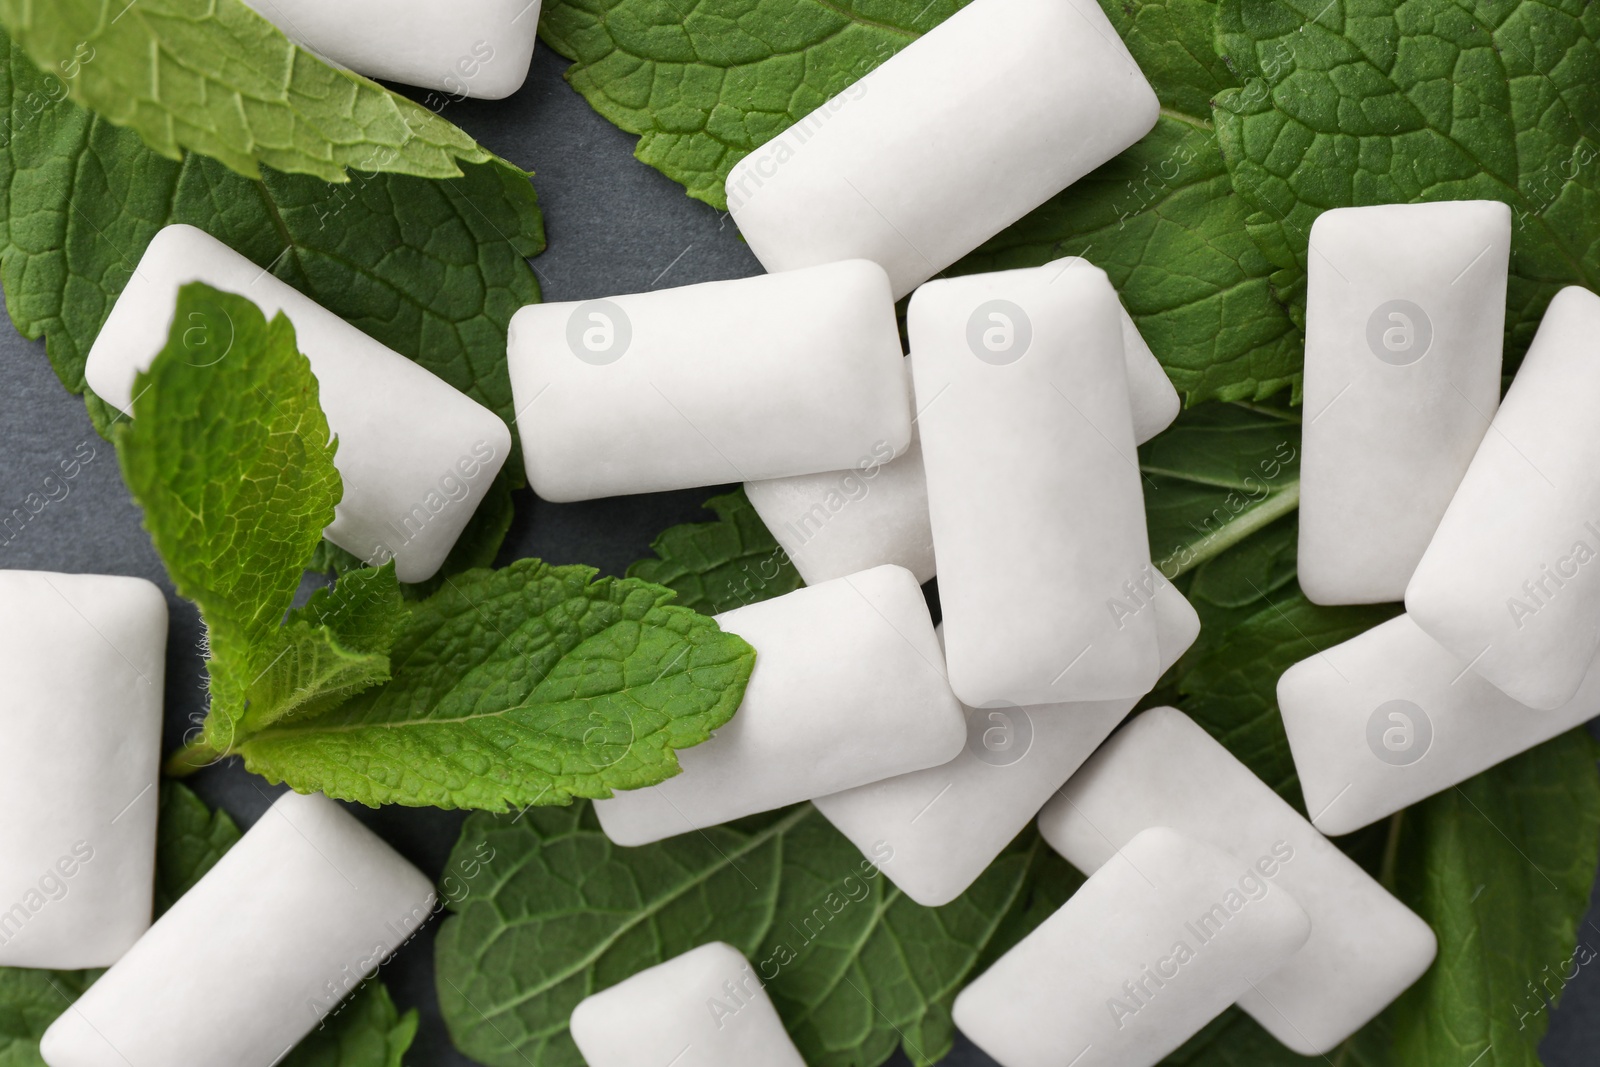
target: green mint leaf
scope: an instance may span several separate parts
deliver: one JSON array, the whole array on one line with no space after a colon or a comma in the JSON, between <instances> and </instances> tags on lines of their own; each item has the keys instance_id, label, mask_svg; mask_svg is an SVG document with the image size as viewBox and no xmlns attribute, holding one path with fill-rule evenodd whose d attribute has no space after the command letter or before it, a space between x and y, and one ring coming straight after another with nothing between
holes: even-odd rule
<instances>
[{"instance_id":1,"label":"green mint leaf","mask_svg":"<svg viewBox=\"0 0 1600 1067\"><path fill-rule=\"evenodd\" d=\"M369 980L351 994L323 1024L306 1037L282 1062L282 1067L401 1067L404 1054L410 1048L419 1024L419 1014L415 1008L402 1015L398 1012L386 987L379 981Z\"/></svg>"},{"instance_id":2,"label":"green mint leaf","mask_svg":"<svg viewBox=\"0 0 1600 1067\"><path fill-rule=\"evenodd\" d=\"M207 630L211 706L205 729L206 742L219 753L228 751L245 714L249 695L282 654L286 643L279 627L295 596L304 565L317 546L343 492L328 427L318 401L318 385L307 360L297 349L292 324L280 313L270 323L250 300L196 283L180 288L173 327L166 346L134 383L133 419L118 424L114 436L125 482L144 512L144 524L180 595L198 604ZM216 361L195 359L190 349L204 340L213 349L226 347L229 357Z\"/></svg>"},{"instance_id":3,"label":"green mint leaf","mask_svg":"<svg viewBox=\"0 0 1600 1067\"><path fill-rule=\"evenodd\" d=\"M240 838L241 832L231 817L220 809L213 810L186 786L165 778L160 784L155 895L155 912L158 917L199 881Z\"/></svg>"},{"instance_id":4,"label":"green mint leaf","mask_svg":"<svg viewBox=\"0 0 1600 1067\"><path fill-rule=\"evenodd\" d=\"M367 982L282 1062L288 1067L398 1067L416 1032L418 1018L415 1010L399 1017L386 988L376 980ZM222 810L213 811L184 785L165 779L160 786L156 872L156 913L162 913L201 878L241 836L235 822ZM0 1064L4 1067L46 1067L38 1051L39 1040L51 1023L104 972L97 970L67 972L0 967Z\"/></svg>"},{"instance_id":5,"label":"green mint leaf","mask_svg":"<svg viewBox=\"0 0 1600 1067\"><path fill-rule=\"evenodd\" d=\"M237 744L248 769L296 788L372 805L389 803L497 810L610 795L612 789L648 786L678 773L675 751L704 741L736 711L754 665L754 649L704 616L672 604L672 591L636 579L596 578L593 567L549 565L527 558L498 571L475 571L457 577L431 598L415 605L392 650L392 680L327 712L273 723Z\"/></svg>"},{"instance_id":6,"label":"green mint leaf","mask_svg":"<svg viewBox=\"0 0 1600 1067\"><path fill-rule=\"evenodd\" d=\"M543 250L544 238L537 202L526 174L500 161L465 165L459 179L439 181L394 174L356 174L343 186L266 169L255 182L194 154L177 163L150 150L137 136L67 101L62 78L41 73L13 43L0 70L0 116L9 123L10 139L0 151L0 274L11 319L25 337L47 336L47 351L61 381L74 393L84 390L83 367L90 346L148 243L164 225L180 222L199 226L357 327L513 422L514 410L505 364L505 336L515 310L540 298L527 258ZM90 400L102 428L118 416ZM504 468L518 478L523 465L513 456Z\"/></svg>"},{"instance_id":7,"label":"green mint leaf","mask_svg":"<svg viewBox=\"0 0 1600 1067\"><path fill-rule=\"evenodd\" d=\"M1207 404L1182 412L1172 427L1140 447L1149 541L1154 562L1170 578L1206 563L1294 511L1298 507L1300 435L1299 419L1264 409L1227 404ZM1269 584L1274 578L1245 575L1245 579ZM1277 575L1277 586L1293 575Z\"/></svg>"},{"instance_id":8,"label":"green mint leaf","mask_svg":"<svg viewBox=\"0 0 1600 1067\"><path fill-rule=\"evenodd\" d=\"M750 959L806 1061L814 1067L875 1067L901 1047L918 1067L927 1067L949 1051L954 1033L949 1011L957 991L987 962L1061 904L1082 880L1030 830L1022 833L964 895L943 908L925 909L906 898L809 804L637 848L618 848L605 838L589 805L531 811L520 818L473 815L465 825L450 866L486 855L489 879L456 901L437 938L436 963L441 1008L458 1048L489 1067L581 1067L582 1061L566 1029L571 1010L583 997L707 941L724 939Z\"/></svg>"},{"instance_id":9,"label":"green mint leaf","mask_svg":"<svg viewBox=\"0 0 1600 1067\"><path fill-rule=\"evenodd\" d=\"M134 4L117 0L0 0L0 23L38 66L59 80L73 100L134 131L155 151L176 161L188 150L215 158L247 178L259 178L261 165L338 182L348 179L347 168L441 178L460 175L459 162L482 163L493 157L453 124L361 76L332 67L298 45L240 0L139 0Z\"/></svg>"},{"instance_id":10,"label":"green mint leaf","mask_svg":"<svg viewBox=\"0 0 1600 1067\"><path fill-rule=\"evenodd\" d=\"M1361 8L1309 0L1221 0L1217 45L1246 81L1217 95L1214 117L1235 188L1254 207L1251 235L1282 270L1276 281L1303 321L1305 260L1310 225L1322 210L1341 206L1480 198L1510 203L1514 218L1507 324L1508 371L1526 347L1551 296L1565 284L1600 288L1600 263L1591 240L1600 217L1600 10L1593 5L1522 0L1473 5L1418 3Z\"/></svg>"},{"instance_id":11,"label":"green mint leaf","mask_svg":"<svg viewBox=\"0 0 1600 1067\"><path fill-rule=\"evenodd\" d=\"M650 546L656 557L639 560L629 566L626 575L668 587L678 594L677 604L711 615L793 591L803 584L798 572L760 518L742 489L709 499L704 506L718 516L716 522L676 525L659 534Z\"/></svg>"},{"instance_id":12,"label":"green mint leaf","mask_svg":"<svg viewBox=\"0 0 1600 1067\"><path fill-rule=\"evenodd\" d=\"M1539 1067L1538 1045L1549 1024L1546 1002L1557 1003L1568 979L1600 952L1600 932L1584 921L1600 850L1600 776L1596 772L1596 744L1581 727L1410 808L1396 817L1396 893L1429 922L1439 937L1439 961L1387 1011L1384 1022L1392 1040L1392 1064L1469 1063L1476 1057L1500 1067Z\"/></svg>"},{"instance_id":13,"label":"green mint leaf","mask_svg":"<svg viewBox=\"0 0 1600 1067\"><path fill-rule=\"evenodd\" d=\"M303 607L292 611L276 638L282 646L248 690L248 709L239 725L245 734L293 716L310 716L330 709L362 691L390 679L389 651L403 625L406 611L392 561L379 568L363 568L343 575L333 587L317 590Z\"/></svg>"}]
</instances>

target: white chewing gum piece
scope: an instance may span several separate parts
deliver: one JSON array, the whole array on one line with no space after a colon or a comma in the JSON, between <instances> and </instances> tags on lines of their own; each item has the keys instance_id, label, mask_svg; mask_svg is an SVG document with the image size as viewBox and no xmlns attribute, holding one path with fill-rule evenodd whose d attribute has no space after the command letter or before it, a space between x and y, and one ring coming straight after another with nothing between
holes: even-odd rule
<instances>
[{"instance_id":1,"label":"white chewing gum piece","mask_svg":"<svg viewBox=\"0 0 1600 1067\"><path fill-rule=\"evenodd\" d=\"M1499 402L1505 301L1511 234L1511 210L1502 202L1475 200L1326 210L1312 225L1308 258L1305 388L1298 559L1300 584L1309 599L1321 605L1399 601L1490 424Z\"/></svg>"},{"instance_id":2,"label":"white chewing gum piece","mask_svg":"<svg viewBox=\"0 0 1600 1067\"><path fill-rule=\"evenodd\" d=\"M717 615L718 625L750 642L758 654L740 710L710 740L677 753L682 773L656 786L617 793L593 803L603 829L612 842L637 846L948 761L959 752L967 736L961 707L946 682L939 646L919 584L905 568L886 565Z\"/></svg>"},{"instance_id":3,"label":"white chewing gum piece","mask_svg":"<svg viewBox=\"0 0 1600 1067\"><path fill-rule=\"evenodd\" d=\"M6 692L0 710L0 809L10 814L0 827L0 966L71 970L113 965L151 923L165 658L168 622L166 602L157 586L138 578L0 570L0 683Z\"/></svg>"},{"instance_id":4,"label":"white chewing gum piece","mask_svg":"<svg viewBox=\"0 0 1600 1067\"><path fill-rule=\"evenodd\" d=\"M947 904L967 889L1133 708L1137 698L1114 701L1028 707L966 708L968 745L951 762L813 800L816 807L868 857L893 853L880 869L915 902L931 908ZM1201 626L1193 607L1163 578L1147 606L1155 615L1164 672L1197 638Z\"/></svg>"},{"instance_id":5,"label":"white chewing gum piece","mask_svg":"<svg viewBox=\"0 0 1600 1067\"><path fill-rule=\"evenodd\" d=\"M738 950L723 942L711 942L647 969L578 1003L570 1018L570 1034L589 1067L806 1067L750 964Z\"/></svg>"},{"instance_id":6,"label":"white chewing gum piece","mask_svg":"<svg viewBox=\"0 0 1600 1067\"><path fill-rule=\"evenodd\" d=\"M924 583L935 576L936 569L921 448L914 417L910 448L893 460L876 457L851 469L746 483L744 489L753 506L807 584L815 584L887 562L907 567ZM1178 394L1130 317L1123 311L1123 336L1136 443L1142 444L1170 425L1181 409Z\"/></svg>"},{"instance_id":7,"label":"white chewing gum piece","mask_svg":"<svg viewBox=\"0 0 1600 1067\"><path fill-rule=\"evenodd\" d=\"M272 1067L427 919L434 906L434 887L424 875L333 801L322 796L289 793L279 798L254 827L107 972L47 1029L39 1046L48 1067Z\"/></svg>"},{"instance_id":8,"label":"white chewing gum piece","mask_svg":"<svg viewBox=\"0 0 1600 1067\"><path fill-rule=\"evenodd\" d=\"M1150 827L1138 833L1104 863L1065 904L961 992L953 1007L954 1022L963 1032L1003 1067L1153 1067L1302 949L1312 931L1311 919L1289 891L1242 860L1201 840L1165 827Z\"/></svg>"},{"instance_id":9,"label":"white chewing gum piece","mask_svg":"<svg viewBox=\"0 0 1600 1067\"><path fill-rule=\"evenodd\" d=\"M1600 564L1592 565L1600 552L1600 420L1594 417L1593 403L1600 398L1600 361L1594 348L1600 333L1600 295L1570 286L1554 296L1514 380L1405 592L1405 605L1414 622L1470 668L1518 702L1542 710L1558 709L1573 699L1600 647Z\"/></svg>"},{"instance_id":10,"label":"white chewing gum piece","mask_svg":"<svg viewBox=\"0 0 1600 1067\"><path fill-rule=\"evenodd\" d=\"M281 311L294 326L297 345L318 379L320 404L338 444L335 462L343 482L343 497L325 534L331 542L376 565L393 558L401 582L421 582L436 573L489 489L511 449L510 430L498 416L419 365L384 346L198 228L179 224L167 226L154 237L90 350L84 374L91 389L111 406L131 415L135 375L148 368L167 343L180 286L197 281L249 299L270 319Z\"/></svg>"},{"instance_id":11,"label":"white chewing gum piece","mask_svg":"<svg viewBox=\"0 0 1600 1067\"><path fill-rule=\"evenodd\" d=\"M441 91L455 97L501 99L521 88L530 66L541 0L473 0L463 5L426 0L244 0L291 39L329 63L367 76Z\"/></svg>"},{"instance_id":12,"label":"white chewing gum piece","mask_svg":"<svg viewBox=\"0 0 1600 1067\"><path fill-rule=\"evenodd\" d=\"M725 186L730 213L755 254L769 271L783 271L846 258L871 258L888 270L896 300L1144 136L1158 121L1159 104L1154 92L1095 0L975 0L733 166Z\"/></svg>"},{"instance_id":13,"label":"white chewing gum piece","mask_svg":"<svg viewBox=\"0 0 1600 1067\"><path fill-rule=\"evenodd\" d=\"M1126 699L1147 693L1161 674L1153 614L1131 611L1130 590L1150 575L1150 557L1124 354L1121 305L1105 274L1082 260L1034 268L932 281L917 290L907 317L952 689L969 707L999 701L1022 705Z\"/></svg>"},{"instance_id":14,"label":"white chewing gum piece","mask_svg":"<svg viewBox=\"0 0 1600 1067\"><path fill-rule=\"evenodd\" d=\"M1265 874L1271 868L1275 884L1295 897L1311 918L1312 936L1293 958L1238 999L1238 1004L1280 1042L1301 1055L1325 1054L1371 1019L1416 980L1433 961L1437 946L1432 930L1331 843L1254 774L1183 713L1170 707L1143 712L1111 737L1042 810L1037 824L1046 841L1081 871L1093 872L1142 829L1164 825L1211 843Z\"/></svg>"},{"instance_id":15,"label":"white chewing gum piece","mask_svg":"<svg viewBox=\"0 0 1600 1067\"><path fill-rule=\"evenodd\" d=\"M757 276L582 302L529 305L516 313L509 329L508 362L530 483L541 498L563 502L840 470L906 451L910 440L910 409L894 307L882 268L859 258L786 274Z\"/></svg>"},{"instance_id":16,"label":"white chewing gum piece","mask_svg":"<svg viewBox=\"0 0 1600 1067\"><path fill-rule=\"evenodd\" d=\"M1329 836L1349 833L1460 782L1600 714L1600 671L1592 666L1575 698L1562 708L1542 712L1519 704L1474 673L1403 615L1290 667L1278 681L1278 700L1305 800L1316 827Z\"/></svg>"}]
</instances>

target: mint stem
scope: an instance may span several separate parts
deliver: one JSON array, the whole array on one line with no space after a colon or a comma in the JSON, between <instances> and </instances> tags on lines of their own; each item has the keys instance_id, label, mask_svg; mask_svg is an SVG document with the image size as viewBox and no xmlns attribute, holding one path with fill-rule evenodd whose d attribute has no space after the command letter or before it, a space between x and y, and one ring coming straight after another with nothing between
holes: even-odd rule
<instances>
[{"instance_id":1,"label":"mint stem","mask_svg":"<svg viewBox=\"0 0 1600 1067\"><path fill-rule=\"evenodd\" d=\"M173 778L184 778L203 768L220 761L227 754L218 750L202 739L190 743L171 756L163 766L163 774Z\"/></svg>"}]
</instances>

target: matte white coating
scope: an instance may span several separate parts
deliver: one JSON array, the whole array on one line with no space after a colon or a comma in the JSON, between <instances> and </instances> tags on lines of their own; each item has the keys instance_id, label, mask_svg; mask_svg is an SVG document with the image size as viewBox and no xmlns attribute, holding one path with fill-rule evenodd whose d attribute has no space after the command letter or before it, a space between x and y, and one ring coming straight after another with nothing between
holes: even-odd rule
<instances>
[{"instance_id":1,"label":"matte white coating","mask_svg":"<svg viewBox=\"0 0 1600 1067\"><path fill-rule=\"evenodd\" d=\"M910 413L893 302L882 269L863 259L782 274L720 281L593 301L529 305L516 313L509 328L508 361L529 480L540 497L558 502L841 470L905 451L910 439Z\"/></svg>"},{"instance_id":2,"label":"matte white coating","mask_svg":"<svg viewBox=\"0 0 1600 1067\"><path fill-rule=\"evenodd\" d=\"M0 966L69 969L110 966L148 929L151 919L167 621L166 599L155 585L138 578L0 570L0 781L0 808L9 814L0 824Z\"/></svg>"},{"instance_id":3,"label":"matte white coating","mask_svg":"<svg viewBox=\"0 0 1600 1067\"><path fill-rule=\"evenodd\" d=\"M933 281L919 288L909 305L908 324L951 686L969 707L1000 700L1019 705L1123 699L1149 692L1160 672L1153 614L1134 611L1133 590L1153 580L1130 405L1119 300L1103 272L1080 259L1035 268Z\"/></svg>"},{"instance_id":4,"label":"matte white coating","mask_svg":"<svg viewBox=\"0 0 1600 1067\"><path fill-rule=\"evenodd\" d=\"M933 908L950 902L968 888L1137 703L1136 698L1114 701L1023 707L966 708L968 744L951 762L816 799L814 805L867 856L881 854L880 844L892 849L893 859L881 865L884 873L915 902ZM1201 625L1193 608L1169 582L1161 581L1147 607L1155 614L1163 670L1171 666L1196 639Z\"/></svg>"},{"instance_id":5,"label":"matte white coating","mask_svg":"<svg viewBox=\"0 0 1600 1067\"><path fill-rule=\"evenodd\" d=\"M1411 985L1432 962L1437 948L1433 932L1193 721L1173 708L1156 708L1140 714L1109 739L1039 814L1039 828L1046 841L1082 871L1094 872L1141 829L1164 825L1205 840L1266 874L1267 865L1276 866L1275 885L1290 892L1311 917L1312 935L1300 952L1238 1000L1239 1005L1279 1041L1301 1055L1318 1055L1334 1048Z\"/></svg>"},{"instance_id":6,"label":"matte white coating","mask_svg":"<svg viewBox=\"0 0 1600 1067\"><path fill-rule=\"evenodd\" d=\"M424 581L437 571L484 496L511 450L511 432L498 416L409 359L389 349L198 228L179 224L167 226L154 237L89 352L85 373L90 388L106 402L131 415L134 379L166 345L180 286L196 281L249 298L270 318L280 311L294 324L297 343L319 381L319 400L338 443L336 462L345 492L325 536L332 542L373 564L393 558L401 581ZM207 344L226 344L208 336Z\"/></svg>"},{"instance_id":7,"label":"matte white coating","mask_svg":"<svg viewBox=\"0 0 1600 1067\"><path fill-rule=\"evenodd\" d=\"M250 7L278 26L285 35L331 63L370 77L439 90L455 97L504 98L522 86L529 68L540 10L540 0L474 0L452 4L423 0L246 0Z\"/></svg>"},{"instance_id":8,"label":"matte white coating","mask_svg":"<svg viewBox=\"0 0 1600 1067\"><path fill-rule=\"evenodd\" d=\"M1307 807L1318 829L1331 836L1350 832L1464 780L1600 714L1600 671L1591 666L1575 698L1560 709L1541 711L1520 705L1476 674L1403 615L1294 665L1281 676L1276 692Z\"/></svg>"},{"instance_id":9,"label":"matte white coating","mask_svg":"<svg viewBox=\"0 0 1600 1067\"><path fill-rule=\"evenodd\" d=\"M939 646L920 587L905 568L885 565L717 615L719 626L747 640L758 651L756 664L739 711L708 742L677 752L682 773L650 788L620 792L593 804L604 832L617 844L638 845L949 761L959 752L967 734L961 707L946 682Z\"/></svg>"},{"instance_id":10,"label":"matte white coating","mask_svg":"<svg viewBox=\"0 0 1600 1067\"><path fill-rule=\"evenodd\" d=\"M1164 827L1152 827L1135 834L1065 904L958 995L952 1012L958 1028L1004 1067L1152 1067L1302 949L1311 933L1311 921L1303 907L1271 875L1203 841Z\"/></svg>"},{"instance_id":11,"label":"matte white coating","mask_svg":"<svg viewBox=\"0 0 1600 1067\"><path fill-rule=\"evenodd\" d=\"M1502 337L1511 233L1510 208L1502 202L1476 200L1334 209L1320 215L1311 228L1308 262L1305 388L1298 559L1300 588L1317 604L1399 601L1500 403Z\"/></svg>"},{"instance_id":12,"label":"matte white coating","mask_svg":"<svg viewBox=\"0 0 1600 1067\"><path fill-rule=\"evenodd\" d=\"M1157 123L1159 105L1155 94L1095 0L975 0L733 166L725 185L730 211L752 250L770 272L857 257L875 260L888 270L896 300L1139 139Z\"/></svg>"},{"instance_id":13,"label":"matte white coating","mask_svg":"<svg viewBox=\"0 0 1600 1067\"><path fill-rule=\"evenodd\" d=\"M885 463L875 456L852 469L745 483L745 491L756 511L808 584L815 584L878 564L892 563L907 567L924 583L934 577L936 570L920 441L913 421L912 441L906 453ZM1171 424L1180 409L1178 394L1131 319L1123 312L1123 336L1136 443L1143 443Z\"/></svg>"},{"instance_id":14,"label":"matte white coating","mask_svg":"<svg viewBox=\"0 0 1600 1067\"><path fill-rule=\"evenodd\" d=\"M431 881L341 807L321 795L286 794L92 987L50 1026L40 1045L48 1067L271 1067L428 918L435 900Z\"/></svg>"},{"instance_id":15,"label":"matte white coating","mask_svg":"<svg viewBox=\"0 0 1600 1067\"><path fill-rule=\"evenodd\" d=\"M1404 602L1414 622L1466 665L1518 702L1550 711L1572 701L1600 646L1600 482L1600 420L1594 417L1593 400L1600 395L1600 361L1594 354L1600 333L1600 295L1569 286L1554 297L1512 384L1407 588Z\"/></svg>"},{"instance_id":16,"label":"matte white coating","mask_svg":"<svg viewBox=\"0 0 1600 1067\"><path fill-rule=\"evenodd\" d=\"M722 942L711 942L640 972L578 1003L570 1018L570 1033L589 1067L806 1067L748 961L738 950Z\"/></svg>"}]
</instances>

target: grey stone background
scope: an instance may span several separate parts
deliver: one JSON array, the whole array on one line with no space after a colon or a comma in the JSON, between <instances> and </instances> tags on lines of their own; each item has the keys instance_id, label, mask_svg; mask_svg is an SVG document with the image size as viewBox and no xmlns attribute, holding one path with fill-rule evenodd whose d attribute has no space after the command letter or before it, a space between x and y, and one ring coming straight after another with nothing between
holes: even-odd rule
<instances>
[{"instance_id":1,"label":"grey stone background","mask_svg":"<svg viewBox=\"0 0 1600 1067\"><path fill-rule=\"evenodd\" d=\"M491 149L533 172L549 234L549 250L533 262L548 300L578 300L759 273L760 268L727 219L632 157L634 139L603 120L561 79L565 62L541 45L525 88L508 101L452 103L444 113ZM88 441L95 453L65 499L52 503L10 544L0 545L0 567L137 575L166 588L172 611L167 687L167 746L174 748L192 716L203 710L199 622L193 607L175 597L121 480L112 449L95 434L78 399L65 393L48 366L43 347L0 329L0 513L19 505L76 446ZM615 574L646 553L652 537L669 525L711 518L699 506L714 490L697 490L556 506L521 493L515 525L500 562L535 555L555 563L588 563ZM424 1022L407 1063L417 1067L454 1067L471 1063L451 1048L433 993L431 926L385 968L383 976L402 1008L419 1007ZM1549 1067L1576 1067L1600 1062L1600 971L1591 964L1570 980L1542 1050ZM352 810L430 875L440 873L463 817L460 813L393 807ZM231 763L204 771L190 782L207 801L225 809L247 828L278 792ZM981 1067L993 1061L960 1042L948 1067ZM1600 910L1593 906L1579 938L1600 947ZM1516 1019L1514 1003L1506 1003L1507 1018Z\"/></svg>"}]
</instances>

